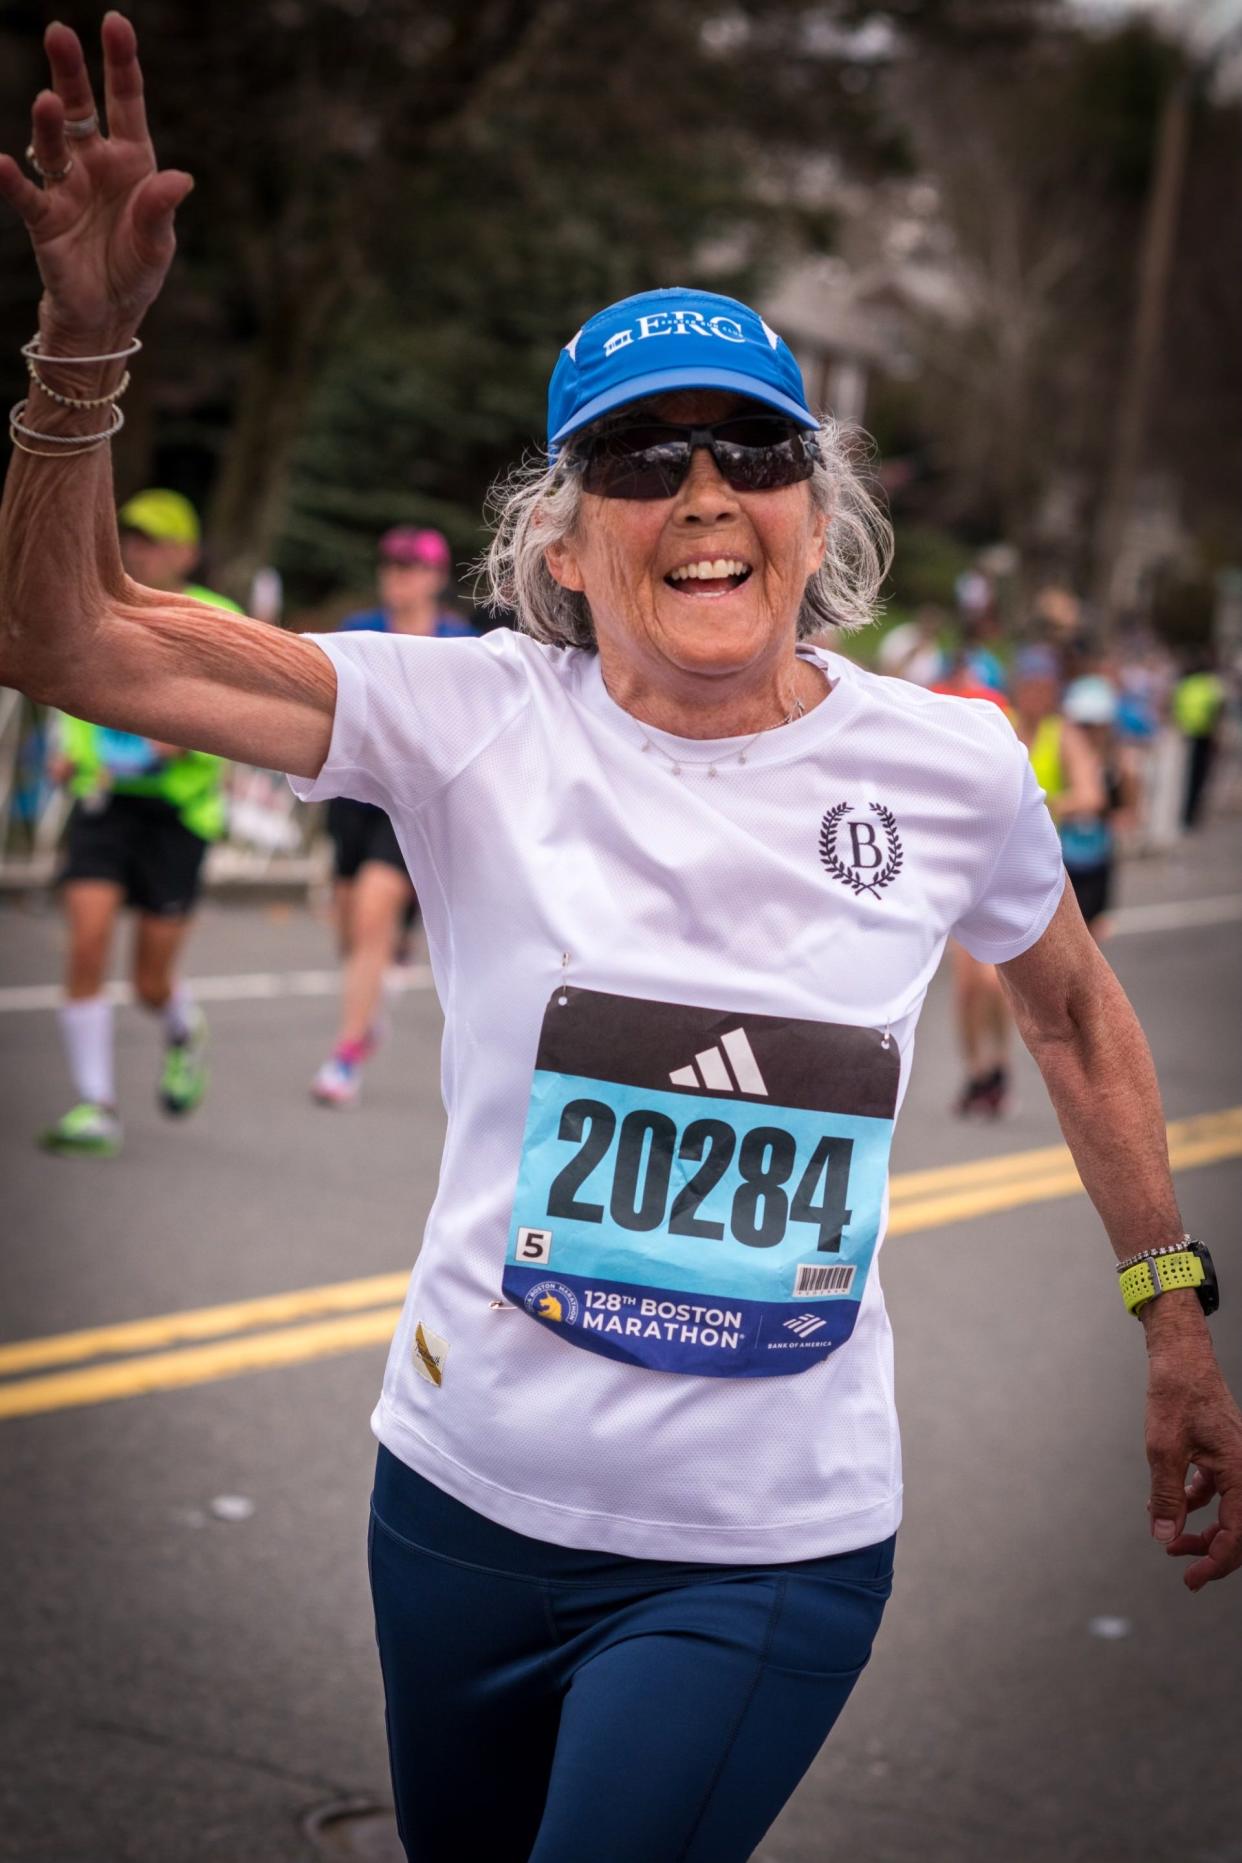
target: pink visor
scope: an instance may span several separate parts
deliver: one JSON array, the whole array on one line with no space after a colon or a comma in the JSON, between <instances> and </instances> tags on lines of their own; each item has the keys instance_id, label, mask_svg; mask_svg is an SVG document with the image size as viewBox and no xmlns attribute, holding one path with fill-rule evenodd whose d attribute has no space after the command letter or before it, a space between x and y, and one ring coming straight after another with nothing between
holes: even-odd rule
<instances>
[{"instance_id":1,"label":"pink visor","mask_svg":"<svg viewBox=\"0 0 1242 1863\"><path fill-rule=\"evenodd\" d=\"M451 563L450 547L443 534L433 529L420 529L412 527L395 527L384 533L379 542L378 553L381 562L402 566L421 566L447 570Z\"/></svg>"}]
</instances>

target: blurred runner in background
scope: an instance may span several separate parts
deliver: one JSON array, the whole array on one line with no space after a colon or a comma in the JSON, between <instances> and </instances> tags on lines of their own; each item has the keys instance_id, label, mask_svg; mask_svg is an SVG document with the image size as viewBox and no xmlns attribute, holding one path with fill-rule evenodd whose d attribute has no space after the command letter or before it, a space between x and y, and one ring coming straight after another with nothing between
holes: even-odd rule
<instances>
[{"instance_id":1,"label":"blurred runner in background","mask_svg":"<svg viewBox=\"0 0 1242 1863\"><path fill-rule=\"evenodd\" d=\"M923 604L916 612L912 620L900 623L885 634L878 647L876 661L878 670L886 675L904 678L920 686L931 687L940 674L944 658L938 640L947 620L944 610L932 604Z\"/></svg>"},{"instance_id":2,"label":"blurred runner in background","mask_svg":"<svg viewBox=\"0 0 1242 1863\"><path fill-rule=\"evenodd\" d=\"M995 589L991 578L980 569L976 568L967 571L957 578L954 590L960 625L960 651L965 657L973 682L996 693L1003 693L1006 686L1006 670L997 650L1001 640L1001 625Z\"/></svg>"},{"instance_id":3,"label":"blurred runner in background","mask_svg":"<svg viewBox=\"0 0 1242 1863\"><path fill-rule=\"evenodd\" d=\"M1226 689L1209 654L1191 662L1188 672L1175 686L1172 696L1172 717L1187 744L1186 782L1182 813L1182 825L1187 831L1199 825L1204 795L1216 753L1218 728L1226 705Z\"/></svg>"},{"instance_id":4,"label":"blurred runner in background","mask_svg":"<svg viewBox=\"0 0 1242 1863\"><path fill-rule=\"evenodd\" d=\"M361 1092L361 1064L374 1051L380 1035L379 1009L386 970L411 932L417 901L392 825L382 809L356 800L337 797L328 804L327 822L334 849L334 896L343 973L341 1018L334 1048L311 1082L312 1098L326 1107L355 1104ZM379 541L377 580L380 605L345 618L340 632L372 631L447 638L474 635L470 622L444 607L443 596L452 571L448 540L437 530L399 527L388 530Z\"/></svg>"},{"instance_id":5,"label":"blurred runner in background","mask_svg":"<svg viewBox=\"0 0 1242 1863\"><path fill-rule=\"evenodd\" d=\"M1120 740L1117 727L1119 709L1117 691L1108 677L1096 672L1076 679L1066 689L1062 709L1066 723L1082 735L1097 763L1104 803L1098 814L1084 808L1073 814L1066 808L1058 822L1063 856L1084 919L1099 943L1107 934L1119 830L1131 828L1136 820L1139 797L1138 767L1134 750Z\"/></svg>"},{"instance_id":6,"label":"blurred runner in background","mask_svg":"<svg viewBox=\"0 0 1242 1863\"><path fill-rule=\"evenodd\" d=\"M1104 761L1082 725L1062 710L1060 661L1048 645L1023 648L1014 660L1013 697L1018 735L1026 745L1037 780L1044 791L1061 840L1063 858L1087 925L1102 919L1111 883L1113 846L1110 818L1111 811ZM1080 717L1112 732L1116 701L1108 682L1094 675L1077 683L1077 690L1088 688L1086 700L1078 705Z\"/></svg>"},{"instance_id":7,"label":"blurred runner in background","mask_svg":"<svg viewBox=\"0 0 1242 1863\"><path fill-rule=\"evenodd\" d=\"M1136 850L1155 852L1172 847L1179 838L1184 791L1184 744L1170 719L1171 695L1177 672L1170 651L1147 630L1136 628L1121 636L1111 668L1119 702L1114 731L1136 785L1137 817L1131 844Z\"/></svg>"},{"instance_id":8,"label":"blurred runner in background","mask_svg":"<svg viewBox=\"0 0 1242 1863\"><path fill-rule=\"evenodd\" d=\"M187 1115L200 1102L206 1085L206 1019L175 974L195 902L204 855L224 830L221 759L59 714L54 729L53 778L67 785L75 801L69 819L60 884L69 935L68 965L60 1025L77 1102L39 1138L45 1148L59 1154L115 1155L123 1140L114 1087L113 1008L104 988L117 917L124 904L138 913L132 972L135 996L162 1021L166 1052L158 1086L158 1102L169 1115ZM174 490L149 489L129 500L119 511L121 553L127 573L149 588L186 595L237 612L235 603L188 580L198 561L201 535L198 516L190 502Z\"/></svg>"},{"instance_id":9,"label":"blurred runner in background","mask_svg":"<svg viewBox=\"0 0 1242 1863\"><path fill-rule=\"evenodd\" d=\"M952 1109L960 1116L993 1119L1003 1116L1009 1106L1009 1053L1013 1023L996 966L976 958L955 940L950 940L956 1031L967 1074ZM946 695L986 701L1000 706L1014 722L1002 689L977 677L975 669L976 633L972 623L964 623L957 647L946 661L940 678L933 683L932 690ZM985 665L985 672L994 677L992 665Z\"/></svg>"}]
</instances>

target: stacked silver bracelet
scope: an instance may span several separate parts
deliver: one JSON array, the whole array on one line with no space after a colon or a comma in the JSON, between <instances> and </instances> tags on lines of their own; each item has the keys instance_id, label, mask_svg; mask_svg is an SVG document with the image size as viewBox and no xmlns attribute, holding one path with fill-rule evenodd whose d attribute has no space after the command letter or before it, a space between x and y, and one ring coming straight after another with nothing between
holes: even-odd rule
<instances>
[{"instance_id":1,"label":"stacked silver bracelet","mask_svg":"<svg viewBox=\"0 0 1242 1863\"><path fill-rule=\"evenodd\" d=\"M128 369L114 391L98 397L82 398L64 395L50 388L39 373L38 364L68 366L102 364L115 361L126 361L143 347L138 337L123 351L93 356L54 356L40 351L36 336L21 348L33 383L51 400L58 405L74 409L105 407L109 410L109 427L101 432L87 435L58 435L26 426L22 418L28 407L28 398L17 402L9 412L9 434L12 445L31 456L49 459L75 457L92 451L110 441L125 425L125 417L118 403L131 381ZM42 442L38 448L25 444L28 439ZM43 450L48 446L69 451Z\"/></svg>"},{"instance_id":2,"label":"stacked silver bracelet","mask_svg":"<svg viewBox=\"0 0 1242 1863\"><path fill-rule=\"evenodd\" d=\"M1160 1257L1183 1252L1193 1239L1187 1232L1180 1241L1152 1249L1146 1249L1119 1261L1116 1265L1119 1276L1131 1268L1154 1257Z\"/></svg>"}]
</instances>

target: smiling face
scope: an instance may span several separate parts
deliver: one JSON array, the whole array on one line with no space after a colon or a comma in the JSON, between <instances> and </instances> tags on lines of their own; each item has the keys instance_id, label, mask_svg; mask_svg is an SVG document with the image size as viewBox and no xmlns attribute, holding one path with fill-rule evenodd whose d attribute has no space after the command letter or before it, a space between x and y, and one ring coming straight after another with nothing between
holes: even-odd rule
<instances>
[{"instance_id":1,"label":"smiling face","mask_svg":"<svg viewBox=\"0 0 1242 1863\"><path fill-rule=\"evenodd\" d=\"M698 448L686 479L674 496L647 501L584 495L575 533L547 551L548 567L559 583L584 595L590 609L606 682L616 695L660 691L690 701L713 685L755 689L770 682L776 668L793 660L797 620L807 579L822 561L828 520L813 504L809 481L754 494L733 491L707 448ZM689 390L641 403L641 415L679 425L708 425L742 412L771 412L735 394Z\"/></svg>"}]
</instances>

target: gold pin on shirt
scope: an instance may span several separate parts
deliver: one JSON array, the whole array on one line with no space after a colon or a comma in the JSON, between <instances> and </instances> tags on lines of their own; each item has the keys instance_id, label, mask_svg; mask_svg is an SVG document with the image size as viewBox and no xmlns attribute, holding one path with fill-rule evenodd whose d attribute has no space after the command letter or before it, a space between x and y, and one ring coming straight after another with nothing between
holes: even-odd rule
<instances>
[{"instance_id":1,"label":"gold pin on shirt","mask_svg":"<svg viewBox=\"0 0 1242 1863\"><path fill-rule=\"evenodd\" d=\"M443 1381L443 1369L449 1348L447 1342L433 1333L427 1334L421 1321L416 1323L412 1356L414 1369L439 1388Z\"/></svg>"}]
</instances>

